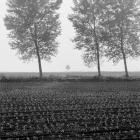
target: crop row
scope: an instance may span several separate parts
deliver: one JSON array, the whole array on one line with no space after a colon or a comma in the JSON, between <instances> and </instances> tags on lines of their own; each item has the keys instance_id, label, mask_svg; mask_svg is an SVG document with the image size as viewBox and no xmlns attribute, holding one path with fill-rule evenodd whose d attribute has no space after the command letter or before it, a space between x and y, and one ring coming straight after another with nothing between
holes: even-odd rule
<instances>
[{"instance_id":1,"label":"crop row","mask_svg":"<svg viewBox=\"0 0 140 140\"><path fill-rule=\"evenodd\" d=\"M97 139L136 139L140 138L140 96L138 91L127 91L123 90L117 91L102 91L84 90L89 87L84 87L83 91L80 86L72 89L71 90L70 85L67 89L64 84L61 89L59 86L52 88L46 86L42 86L41 88L36 87L12 88L3 88L0 92L0 139L14 138L27 139L49 139L53 138L64 139L80 139L84 138L88 139L92 138ZM92 89L92 87L89 88Z\"/></svg>"}]
</instances>

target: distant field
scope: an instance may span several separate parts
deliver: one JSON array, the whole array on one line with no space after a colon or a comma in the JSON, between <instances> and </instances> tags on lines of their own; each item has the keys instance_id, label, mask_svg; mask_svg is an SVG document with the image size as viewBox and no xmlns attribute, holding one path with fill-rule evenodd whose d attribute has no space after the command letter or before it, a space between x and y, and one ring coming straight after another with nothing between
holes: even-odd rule
<instances>
[{"instance_id":1,"label":"distant field","mask_svg":"<svg viewBox=\"0 0 140 140\"><path fill-rule=\"evenodd\" d=\"M42 76L47 77L92 77L97 75L97 72L46 72L42 74L44 75ZM21 78L19 77L24 78L37 77L38 75L38 73L32 72L34 73L28 72L30 73L26 72L6 72L8 73L4 72L1 72L0 75L0 77L4 76L8 78ZM125 75L124 72L102 72L103 77L104 76L113 77L123 77ZM129 75L133 77L140 77L140 72L129 72Z\"/></svg>"}]
</instances>

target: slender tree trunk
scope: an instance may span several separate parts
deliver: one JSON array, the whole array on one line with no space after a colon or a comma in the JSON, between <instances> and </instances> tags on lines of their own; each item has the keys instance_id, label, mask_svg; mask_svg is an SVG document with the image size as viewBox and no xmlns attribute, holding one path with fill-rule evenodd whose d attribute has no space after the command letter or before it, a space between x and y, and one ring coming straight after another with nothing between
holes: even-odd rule
<instances>
[{"instance_id":1,"label":"slender tree trunk","mask_svg":"<svg viewBox=\"0 0 140 140\"><path fill-rule=\"evenodd\" d=\"M100 63L100 56L99 49L99 45L96 41L97 53L97 61L98 73L98 77L102 77L101 76Z\"/></svg>"},{"instance_id":2,"label":"slender tree trunk","mask_svg":"<svg viewBox=\"0 0 140 140\"><path fill-rule=\"evenodd\" d=\"M96 50L97 54L96 52L97 56L97 65L98 73L98 77L101 77L101 73L100 64L100 55L99 44L97 38L96 32L96 28L94 25L94 38L95 36L94 40L96 45ZM95 23L93 24L95 25Z\"/></svg>"},{"instance_id":3,"label":"slender tree trunk","mask_svg":"<svg viewBox=\"0 0 140 140\"><path fill-rule=\"evenodd\" d=\"M35 43L35 44L37 56L38 60L39 70L39 77L42 78L43 76L42 71L41 58L40 60L39 48L36 40Z\"/></svg>"},{"instance_id":4,"label":"slender tree trunk","mask_svg":"<svg viewBox=\"0 0 140 140\"><path fill-rule=\"evenodd\" d=\"M36 48L36 52L38 60L39 72L39 77L42 78L43 76L42 71L41 58L40 57L38 44L37 39L37 31L36 24L34 24L34 28L35 34L34 43Z\"/></svg>"},{"instance_id":5,"label":"slender tree trunk","mask_svg":"<svg viewBox=\"0 0 140 140\"><path fill-rule=\"evenodd\" d=\"M125 72L125 77L128 78L129 76L127 66L126 57L124 49L123 36L123 27L121 27L121 49L123 57L124 64ZM122 25L123 25L123 24L122 23Z\"/></svg>"},{"instance_id":6,"label":"slender tree trunk","mask_svg":"<svg viewBox=\"0 0 140 140\"><path fill-rule=\"evenodd\" d=\"M125 70L125 75L127 79L129 76L127 66L126 58L123 46L121 46L121 47L123 58Z\"/></svg>"},{"instance_id":7,"label":"slender tree trunk","mask_svg":"<svg viewBox=\"0 0 140 140\"><path fill-rule=\"evenodd\" d=\"M124 60L125 71L125 75L127 79L129 76L128 72L126 59L125 55L125 53L123 57L125 58L123 58Z\"/></svg>"},{"instance_id":8,"label":"slender tree trunk","mask_svg":"<svg viewBox=\"0 0 140 140\"><path fill-rule=\"evenodd\" d=\"M123 27L124 29L124 24L123 19L124 21L123 13L122 13L121 17L122 15L121 20L121 24L120 29L121 35L120 33L121 37L121 49L123 57L124 64L125 72L125 77L128 78L129 76L127 66L126 57L124 47L124 34ZM124 9L123 4L121 8L122 12L124 11Z\"/></svg>"},{"instance_id":9,"label":"slender tree trunk","mask_svg":"<svg viewBox=\"0 0 140 140\"><path fill-rule=\"evenodd\" d=\"M96 33L96 20L95 22L96 19L94 15L94 24L93 22L94 26L94 32L93 30L94 36L94 40L96 45L97 57L97 65L98 73L98 77L101 77L101 73L100 64L100 53L98 39Z\"/></svg>"},{"instance_id":10,"label":"slender tree trunk","mask_svg":"<svg viewBox=\"0 0 140 140\"><path fill-rule=\"evenodd\" d=\"M92 33L94 37L93 36L94 40L94 41L96 45L96 50L97 54L96 52L97 56L97 65L98 73L98 77L101 77L101 73L100 64L100 52L99 47L98 38L96 34L96 18L95 13L92 7L93 6L90 7L92 11L91 13L93 18L93 23L94 29L90 23L90 25L92 29Z\"/></svg>"}]
</instances>

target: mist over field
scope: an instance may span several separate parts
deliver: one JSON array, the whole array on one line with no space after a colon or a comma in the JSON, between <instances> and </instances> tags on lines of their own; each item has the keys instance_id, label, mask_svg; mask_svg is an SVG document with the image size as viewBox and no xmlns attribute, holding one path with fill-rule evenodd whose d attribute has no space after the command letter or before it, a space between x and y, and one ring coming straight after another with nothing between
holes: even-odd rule
<instances>
[{"instance_id":1,"label":"mist over field","mask_svg":"<svg viewBox=\"0 0 140 140\"><path fill-rule=\"evenodd\" d=\"M68 77L90 77L88 78L92 77L97 76L97 72L44 72L43 75L45 77L63 77L61 78ZM7 78L24 78L37 77L38 75L38 73L36 72L0 72L0 77L5 76ZM105 71L107 72L102 72L102 76L109 77L121 77L125 76L124 72L113 72ZM130 77L139 78L140 76L140 72L130 72L129 71Z\"/></svg>"},{"instance_id":2,"label":"mist over field","mask_svg":"<svg viewBox=\"0 0 140 140\"><path fill-rule=\"evenodd\" d=\"M1 44L0 51L0 140L93 140L140 140L140 35L140 4L139 0L51 0L0 0L0 4L2 9L0 13L0 40Z\"/></svg>"}]
</instances>

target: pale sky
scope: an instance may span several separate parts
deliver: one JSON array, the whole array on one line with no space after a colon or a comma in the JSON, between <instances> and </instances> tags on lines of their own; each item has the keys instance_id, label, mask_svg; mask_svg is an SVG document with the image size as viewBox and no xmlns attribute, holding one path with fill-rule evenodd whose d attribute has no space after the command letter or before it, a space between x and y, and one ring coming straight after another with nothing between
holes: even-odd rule
<instances>
[{"instance_id":1,"label":"pale sky","mask_svg":"<svg viewBox=\"0 0 140 140\"><path fill-rule=\"evenodd\" d=\"M63 5L62 3L60 11L61 15L60 18L62 25L62 34L58 39L60 44L59 47L57 56L52 58L52 61L48 63L49 62L43 61L42 64L43 72L55 72L66 71L65 67L67 66L65 65L70 65L71 69L70 71L97 71L96 66L92 68L90 68L86 67L82 59L82 52L79 51L74 49L74 45L71 41L71 40L74 36L74 30L72 26L72 24L67 18L69 13L70 14L71 12L72 0L63 0ZM0 0L0 72L38 72L38 67L37 60L36 60L29 62L23 62L23 61L19 59L18 55L16 54L16 50L11 50L11 49L8 43L8 39L7 36L8 32L5 27L4 25L3 18L5 17L6 11L6 0ZM114 65L110 62L103 61L101 65L101 70L104 71L124 71L123 61L116 65ZM140 57L134 60L128 60L128 70L131 71L140 71Z\"/></svg>"}]
</instances>

